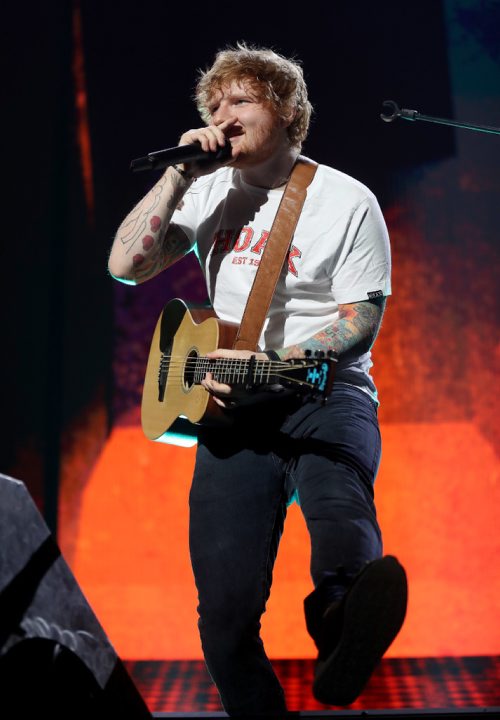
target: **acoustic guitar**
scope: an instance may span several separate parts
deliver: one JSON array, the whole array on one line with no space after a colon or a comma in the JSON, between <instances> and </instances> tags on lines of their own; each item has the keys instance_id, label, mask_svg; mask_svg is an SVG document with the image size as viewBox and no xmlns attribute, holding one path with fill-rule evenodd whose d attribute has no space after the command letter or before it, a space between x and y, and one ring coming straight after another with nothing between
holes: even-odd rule
<instances>
[{"instance_id":1,"label":"acoustic guitar","mask_svg":"<svg viewBox=\"0 0 500 720\"><path fill-rule=\"evenodd\" d=\"M212 309L189 308L181 299L175 299L166 304L158 319L150 348L142 395L141 419L143 431L149 439L157 440L169 432L178 419L186 419L191 424L214 424L231 422L231 411L220 407L200 383L209 371L217 381L254 393L285 390L325 397L330 393L334 377L335 359L327 356L307 356L303 359L279 360L257 360L254 355L248 359L207 359L206 354L219 348L232 348L235 341L239 325L218 319Z\"/></svg>"}]
</instances>

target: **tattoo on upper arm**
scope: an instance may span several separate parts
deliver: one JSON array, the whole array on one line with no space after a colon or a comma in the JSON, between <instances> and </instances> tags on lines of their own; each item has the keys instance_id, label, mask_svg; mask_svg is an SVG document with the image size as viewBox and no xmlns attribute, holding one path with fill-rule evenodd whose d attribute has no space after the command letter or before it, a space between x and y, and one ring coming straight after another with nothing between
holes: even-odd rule
<instances>
[{"instance_id":1,"label":"tattoo on upper arm","mask_svg":"<svg viewBox=\"0 0 500 720\"><path fill-rule=\"evenodd\" d=\"M164 262L168 264L172 264L185 255L190 249L190 243L188 238L182 229L178 226L174 224L171 224L164 236L160 253L163 257Z\"/></svg>"},{"instance_id":2,"label":"tattoo on upper arm","mask_svg":"<svg viewBox=\"0 0 500 720\"><path fill-rule=\"evenodd\" d=\"M332 351L338 356L359 355L368 351L372 346L376 338L381 324L386 298L382 297L371 300L363 301L356 303L339 305L339 316L337 321L312 337L306 342L287 348L281 353L284 359L295 357L302 357L305 350L308 349L312 352L321 351L325 352Z\"/></svg>"},{"instance_id":3,"label":"tattoo on upper arm","mask_svg":"<svg viewBox=\"0 0 500 720\"><path fill-rule=\"evenodd\" d=\"M133 257L136 279L139 282L146 280L153 277L180 259L189 251L191 246L187 237L183 230L174 224L170 224L164 236L159 240L158 251L148 256L141 255Z\"/></svg>"},{"instance_id":4,"label":"tattoo on upper arm","mask_svg":"<svg viewBox=\"0 0 500 720\"><path fill-rule=\"evenodd\" d=\"M369 301L363 301L358 303L343 305L339 306L339 320L344 320L353 325L360 337L367 338L373 338L374 333L378 330L382 314L380 308L377 303Z\"/></svg>"}]
</instances>

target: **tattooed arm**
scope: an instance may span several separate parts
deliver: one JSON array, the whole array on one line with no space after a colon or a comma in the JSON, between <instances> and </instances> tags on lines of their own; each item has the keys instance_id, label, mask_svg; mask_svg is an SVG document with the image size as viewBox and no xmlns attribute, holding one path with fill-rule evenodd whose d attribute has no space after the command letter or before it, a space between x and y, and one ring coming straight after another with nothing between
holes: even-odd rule
<instances>
[{"instance_id":1,"label":"tattooed arm","mask_svg":"<svg viewBox=\"0 0 500 720\"><path fill-rule=\"evenodd\" d=\"M347 304L339 305L339 316L336 322L306 341L277 351L281 359L302 358L306 349L326 352L331 350L341 359L347 359L361 355L368 351L374 343L380 327L386 301L385 296L376 299Z\"/></svg>"},{"instance_id":2,"label":"tattooed arm","mask_svg":"<svg viewBox=\"0 0 500 720\"><path fill-rule=\"evenodd\" d=\"M127 216L120 226L113 243L108 264L109 271L115 278L134 283L145 282L184 256L190 249L188 238L182 230L174 224L170 224L172 214L194 179L213 172L229 160L201 164L195 162L181 165L182 171L187 171L188 175L183 175L173 168L168 168L160 180L135 208ZM236 118L229 118L216 124L201 128L189 130L181 136L179 144L184 145L199 142L203 150L214 152L226 143L226 132L236 123ZM232 159L237 158L238 152L232 150Z\"/></svg>"},{"instance_id":3,"label":"tattooed arm","mask_svg":"<svg viewBox=\"0 0 500 720\"><path fill-rule=\"evenodd\" d=\"M180 228L170 222L173 212L193 181L183 176L173 168L169 168L159 181L127 216L119 227L112 246L108 264L109 271L115 278L135 283L141 283L153 277L185 255L190 249L188 238Z\"/></svg>"},{"instance_id":4,"label":"tattooed arm","mask_svg":"<svg viewBox=\"0 0 500 720\"><path fill-rule=\"evenodd\" d=\"M281 359L303 358L306 350L327 352L332 349L339 358L345 359L358 356L368 351L374 343L381 324L386 301L385 296L371 300L362 301L355 303L339 305L339 317L337 321L305 342L275 351ZM215 381L209 372L201 383L214 397L215 402L223 407L231 407L227 403L236 397L240 405L241 398L233 393L231 386ZM213 358L247 358L254 354L258 360L268 359L267 353L255 353L245 350L235 350L219 349L206 355ZM265 398L264 394L260 397Z\"/></svg>"}]
</instances>

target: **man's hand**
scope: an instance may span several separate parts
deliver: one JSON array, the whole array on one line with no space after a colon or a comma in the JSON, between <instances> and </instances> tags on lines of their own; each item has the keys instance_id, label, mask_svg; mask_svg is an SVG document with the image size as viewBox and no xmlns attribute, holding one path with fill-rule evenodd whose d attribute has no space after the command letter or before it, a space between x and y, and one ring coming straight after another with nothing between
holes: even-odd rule
<instances>
[{"instance_id":1,"label":"man's hand","mask_svg":"<svg viewBox=\"0 0 500 720\"><path fill-rule=\"evenodd\" d=\"M224 121L216 125L211 125L197 129L193 129L188 131L182 135L179 141L179 145L192 144L196 142L200 142L202 149L206 152L216 152L219 147L223 147L230 141L228 135L229 129L236 123L236 118L232 118ZM233 148L231 157L223 162L217 161L210 163L203 162L200 164L196 162L184 163L182 169L194 178L209 174L221 167L229 164L237 158L239 151Z\"/></svg>"},{"instance_id":2,"label":"man's hand","mask_svg":"<svg viewBox=\"0 0 500 720\"><path fill-rule=\"evenodd\" d=\"M224 408L230 408L240 404L245 404L245 398L249 398L249 394L240 388L235 390L229 385L216 381L213 377L211 373L207 373L201 384L213 397L215 402L220 406ZM253 355L258 360L270 361L268 355L262 352L253 352L246 350L238 350L218 349L215 351L207 353L206 357L213 359L221 358L236 359L250 359Z\"/></svg>"}]
</instances>

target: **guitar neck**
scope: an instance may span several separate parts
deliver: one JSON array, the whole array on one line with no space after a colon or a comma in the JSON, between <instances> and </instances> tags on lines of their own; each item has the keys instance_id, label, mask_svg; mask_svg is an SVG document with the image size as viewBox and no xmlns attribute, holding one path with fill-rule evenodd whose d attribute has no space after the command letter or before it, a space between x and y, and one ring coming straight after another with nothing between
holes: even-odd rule
<instances>
[{"instance_id":1,"label":"guitar neck","mask_svg":"<svg viewBox=\"0 0 500 720\"><path fill-rule=\"evenodd\" d=\"M217 382L234 386L241 385L251 386L255 385L270 384L277 381L277 374L282 368L287 367L287 363L283 361L259 360L253 356L248 359L220 358L213 359L201 356L190 360L194 383L199 385L209 371Z\"/></svg>"},{"instance_id":2,"label":"guitar neck","mask_svg":"<svg viewBox=\"0 0 500 720\"><path fill-rule=\"evenodd\" d=\"M210 358L194 355L187 358L184 372L186 381L188 385L200 384L209 371L216 381L232 386L243 386L247 389L261 386L278 384L286 386L312 390L322 393L324 396L330 392L333 379L333 369L334 361L330 358L314 359L310 358L283 360L258 360L254 355L247 359L223 358Z\"/></svg>"}]
</instances>

